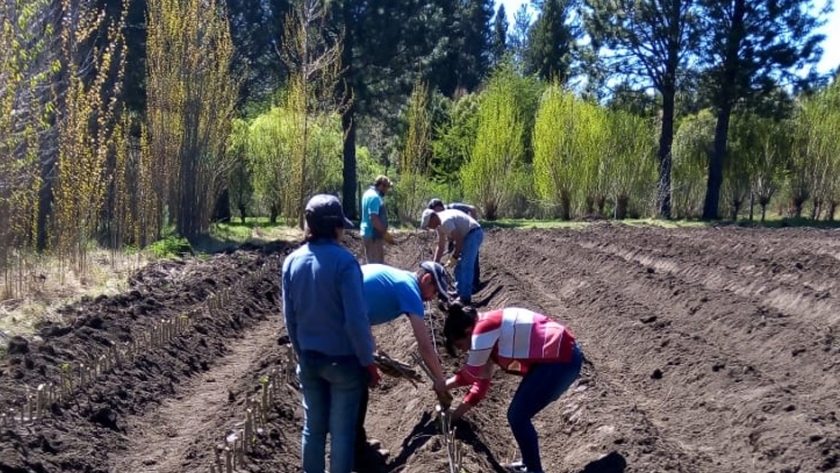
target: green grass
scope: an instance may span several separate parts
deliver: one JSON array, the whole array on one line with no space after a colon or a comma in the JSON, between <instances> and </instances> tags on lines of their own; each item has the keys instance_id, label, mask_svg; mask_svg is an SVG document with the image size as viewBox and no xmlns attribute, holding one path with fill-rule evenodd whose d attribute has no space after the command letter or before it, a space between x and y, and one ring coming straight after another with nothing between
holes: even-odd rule
<instances>
[{"instance_id":1,"label":"green grass","mask_svg":"<svg viewBox=\"0 0 840 473\"><path fill-rule=\"evenodd\" d=\"M480 222L483 228L507 228L530 229L556 229L560 228L569 229L583 228L591 224L590 222L582 221L546 220L526 219L500 219L492 221L487 221L483 220Z\"/></svg>"}]
</instances>

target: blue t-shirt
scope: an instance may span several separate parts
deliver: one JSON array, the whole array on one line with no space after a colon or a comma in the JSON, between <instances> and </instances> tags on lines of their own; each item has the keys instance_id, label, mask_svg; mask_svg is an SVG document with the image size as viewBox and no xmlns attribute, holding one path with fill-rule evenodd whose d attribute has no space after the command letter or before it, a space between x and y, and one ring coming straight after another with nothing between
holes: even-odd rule
<instances>
[{"instance_id":1,"label":"blue t-shirt","mask_svg":"<svg viewBox=\"0 0 840 473\"><path fill-rule=\"evenodd\" d=\"M375 230L371 221L371 215L378 215L383 224L387 227L387 215L384 200L375 188L371 187L363 194L361 204L362 208L360 224L360 232L362 237L367 238L382 238L381 234Z\"/></svg>"},{"instance_id":2,"label":"blue t-shirt","mask_svg":"<svg viewBox=\"0 0 840 473\"><path fill-rule=\"evenodd\" d=\"M382 264L366 264L361 266L363 275L364 295L368 318L371 325L375 325L389 322L404 314L412 314L423 317L425 309L417 279L414 273Z\"/></svg>"}]
</instances>

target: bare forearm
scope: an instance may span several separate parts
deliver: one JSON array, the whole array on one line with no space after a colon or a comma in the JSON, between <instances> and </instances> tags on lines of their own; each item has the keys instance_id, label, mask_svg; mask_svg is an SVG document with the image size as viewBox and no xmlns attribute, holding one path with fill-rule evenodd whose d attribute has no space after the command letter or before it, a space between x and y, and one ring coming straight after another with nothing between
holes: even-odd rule
<instances>
[{"instance_id":1,"label":"bare forearm","mask_svg":"<svg viewBox=\"0 0 840 473\"><path fill-rule=\"evenodd\" d=\"M437 380L444 381L445 377L438 357L430 341L427 339L425 340L418 340L420 355L425 363Z\"/></svg>"}]
</instances>

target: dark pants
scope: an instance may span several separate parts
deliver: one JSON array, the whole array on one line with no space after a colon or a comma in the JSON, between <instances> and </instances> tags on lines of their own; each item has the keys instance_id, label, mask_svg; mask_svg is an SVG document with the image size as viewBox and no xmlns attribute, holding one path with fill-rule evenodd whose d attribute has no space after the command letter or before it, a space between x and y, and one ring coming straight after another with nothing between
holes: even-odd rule
<instances>
[{"instance_id":1,"label":"dark pants","mask_svg":"<svg viewBox=\"0 0 840 473\"><path fill-rule=\"evenodd\" d=\"M367 437L364 425L369 402L369 389L365 389L363 393L359 404L359 408L357 416L356 436L355 441L357 459L367 448Z\"/></svg>"},{"instance_id":2,"label":"dark pants","mask_svg":"<svg viewBox=\"0 0 840 473\"><path fill-rule=\"evenodd\" d=\"M570 387L580 374L583 361L583 355L577 343L574 348L573 359L568 363L553 363L537 364L532 367L522 380L510 404L507 415L512 432L521 452L523 462L529 472L543 472L541 463L538 436L531 419L550 404L555 401Z\"/></svg>"},{"instance_id":3,"label":"dark pants","mask_svg":"<svg viewBox=\"0 0 840 473\"><path fill-rule=\"evenodd\" d=\"M477 255L474 266L473 276L472 291L474 295L479 290L480 278L480 267L479 269L480 251ZM451 254L454 249L454 242L450 239L447 252Z\"/></svg>"}]
</instances>

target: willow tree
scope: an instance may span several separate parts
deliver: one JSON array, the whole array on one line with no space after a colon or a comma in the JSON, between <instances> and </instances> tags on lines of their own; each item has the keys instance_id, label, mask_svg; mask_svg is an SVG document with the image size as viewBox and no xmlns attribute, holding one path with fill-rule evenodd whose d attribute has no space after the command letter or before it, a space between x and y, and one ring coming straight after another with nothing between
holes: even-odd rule
<instances>
[{"instance_id":1,"label":"willow tree","mask_svg":"<svg viewBox=\"0 0 840 473\"><path fill-rule=\"evenodd\" d=\"M757 137L753 158L749 161L750 191L755 202L761 207L761 222L765 221L767 207L784 183L785 173L785 167L789 161L792 149L794 131L791 120L775 121L768 118L755 118L751 126Z\"/></svg>"},{"instance_id":2,"label":"willow tree","mask_svg":"<svg viewBox=\"0 0 840 473\"><path fill-rule=\"evenodd\" d=\"M160 199L165 201L181 235L192 238L208 230L215 201L222 193L232 161L226 152L238 89L239 81L231 76L230 67L234 52L223 3L212 0L147 0L147 107L148 149L156 163L156 177Z\"/></svg>"},{"instance_id":3,"label":"willow tree","mask_svg":"<svg viewBox=\"0 0 840 473\"><path fill-rule=\"evenodd\" d=\"M676 216L680 218L697 217L701 214L704 191L703 180L713 148L714 138L715 116L708 110L703 110L696 115L689 116L682 120L675 136L673 154L674 161L673 178L673 191L675 203Z\"/></svg>"},{"instance_id":4,"label":"willow tree","mask_svg":"<svg viewBox=\"0 0 840 473\"><path fill-rule=\"evenodd\" d=\"M626 219L632 198L641 200L654 195L649 190L654 188L656 178L655 161L655 130L651 120L618 110L609 113L607 119L606 143L603 151L604 155L609 194L614 203L614 217L618 219ZM645 205L649 202L642 201L639 205Z\"/></svg>"},{"instance_id":5,"label":"willow tree","mask_svg":"<svg viewBox=\"0 0 840 473\"><path fill-rule=\"evenodd\" d=\"M46 0L10 0L0 3L0 223L0 271L3 275L5 293L11 296L23 290L23 277L15 278L13 272L21 273L25 262L23 257L34 245L37 232L38 192L42 183L40 175L40 141L49 128L46 116L54 106L54 101L49 95L49 85L58 67L52 45L55 38L53 25L49 20L52 2Z\"/></svg>"},{"instance_id":6,"label":"willow tree","mask_svg":"<svg viewBox=\"0 0 840 473\"><path fill-rule=\"evenodd\" d=\"M506 66L497 70L492 76L485 90L480 97L478 116L478 124L475 143L470 157L461 170L461 179L467 197L480 205L487 219L492 220L497 218L499 209L509 200L515 190L511 188L511 182L517 182L524 169L523 159L525 152L523 137L525 130L522 114L517 99L517 76L512 67Z\"/></svg>"},{"instance_id":7,"label":"willow tree","mask_svg":"<svg viewBox=\"0 0 840 473\"><path fill-rule=\"evenodd\" d=\"M348 102L335 95L341 74L342 39L340 34L332 34L328 24L328 2L324 0L295 0L285 21L285 32L281 56L289 71L286 83L285 107L291 114L290 177L284 209L284 214L288 221L297 221L299 226L303 227L303 210L307 196L314 192L321 192L324 182L318 178L320 169L316 163L307 163L311 153L311 129L314 119L316 124L323 125L322 120L330 121L330 113L342 111L340 105Z\"/></svg>"},{"instance_id":8,"label":"willow tree","mask_svg":"<svg viewBox=\"0 0 840 473\"><path fill-rule=\"evenodd\" d=\"M401 222L410 221L417 213L417 209L422 207L423 200L426 196L424 186L427 182L431 153L431 119L428 107L428 88L425 83L418 82L415 86L410 99L408 111L408 129L403 150L399 160L399 184L398 189L399 197L398 214Z\"/></svg>"},{"instance_id":9,"label":"willow tree","mask_svg":"<svg viewBox=\"0 0 840 473\"><path fill-rule=\"evenodd\" d=\"M534 175L537 194L542 200L558 207L560 218L570 219L575 205L584 202L584 211L591 212L594 206L606 193L603 164L603 137L605 133L605 111L596 105L582 101L555 83L545 91L535 121L533 142L534 150Z\"/></svg>"},{"instance_id":10,"label":"willow tree","mask_svg":"<svg viewBox=\"0 0 840 473\"><path fill-rule=\"evenodd\" d=\"M105 16L98 11L64 0L61 35L63 74L67 79L65 96L58 111L58 148L57 177L54 190L54 246L61 260L68 256L79 272L85 270L87 249L96 229L105 199L107 182L106 169L116 131L128 132L118 125L116 114L124 70L125 45L123 32L128 3L124 6L121 16L109 25L102 25ZM89 57L83 48L103 26L107 29L102 45L94 48Z\"/></svg>"},{"instance_id":11,"label":"willow tree","mask_svg":"<svg viewBox=\"0 0 840 473\"><path fill-rule=\"evenodd\" d=\"M837 182L840 174L840 113L840 86L836 84L803 101L796 116L796 144L791 165L789 180L792 214L797 217L801 217L805 201L813 200L811 218L817 218L821 212L821 206L827 205L831 216L840 198L840 186Z\"/></svg>"}]
</instances>

